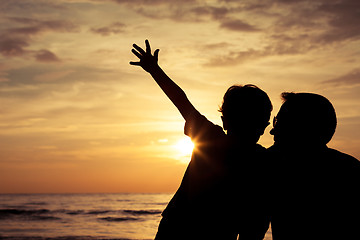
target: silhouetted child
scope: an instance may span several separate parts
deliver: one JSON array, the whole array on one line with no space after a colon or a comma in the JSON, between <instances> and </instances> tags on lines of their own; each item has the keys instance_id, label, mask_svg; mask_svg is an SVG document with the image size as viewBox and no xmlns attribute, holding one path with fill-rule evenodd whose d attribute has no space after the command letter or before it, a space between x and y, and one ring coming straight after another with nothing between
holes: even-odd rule
<instances>
[{"instance_id":1,"label":"silhouetted child","mask_svg":"<svg viewBox=\"0 0 360 240\"><path fill-rule=\"evenodd\" d=\"M185 134L190 136L195 145L191 160L184 175L181 185L163 213L155 240L172 239L222 239L236 239L239 233L239 239L263 239L265 233L268 226L267 206L264 199L267 184L264 166L264 148L256 143L268 125L272 107L270 100L265 92L253 85L237 86L230 87L225 94L221 108L223 125L223 129L209 121L195 109L186 96L182 89L171 80L158 65L158 48L152 56L149 43L146 39L146 51L134 44L132 51L140 60L139 62L130 62L130 64L140 66L151 75L163 91L178 109L185 120Z\"/></svg>"},{"instance_id":2,"label":"silhouetted child","mask_svg":"<svg viewBox=\"0 0 360 240\"><path fill-rule=\"evenodd\" d=\"M327 143L331 140L336 128L337 122L335 110L330 101L321 95L310 93L282 93L284 102L274 121L274 126L270 133L274 135L275 144L270 148L268 157L272 155L269 171L273 172L269 182L271 206L271 223L273 239L278 240L321 240L340 239L345 240L360 239L360 162L353 157L333 149L327 147Z\"/></svg>"}]
</instances>

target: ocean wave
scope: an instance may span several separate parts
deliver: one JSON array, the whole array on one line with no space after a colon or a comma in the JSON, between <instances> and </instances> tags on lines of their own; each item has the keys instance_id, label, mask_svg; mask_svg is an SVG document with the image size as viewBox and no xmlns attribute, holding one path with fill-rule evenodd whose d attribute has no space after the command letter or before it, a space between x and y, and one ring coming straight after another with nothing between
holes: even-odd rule
<instances>
[{"instance_id":1,"label":"ocean wave","mask_svg":"<svg viewBox=\"0 0 360 240\"><path fill-rule=\"evenodd\" d=\"M61 210L58 212L64 213L70 215L78 215L83 214L86 212L83 210Z\"/></svg>"},{"instance_id":2,"label":"ocean wave","mask_svg":"<svg viewBox=\"0 0 360 240\"><path fill-rule=\"evenodd\" d=\"M112 210L92 210L94 211L89 211L85 214L95 215L104 214L116 212Z\"/></svg>"},{"instance_id":3,"label":"ocean wave","mask_svg":"<svg viewBox=\"0 0 360 240\"><path fill-rule=\"evenodd\" d=\"M0 209L0 219L7 219L13 217L23 218L27 220L60 220L61 218L56 217L49 215L51 212L50 210L46 209L27 210L23 209Z\"/></svg>"},{"instance_id":4,"label":"ocean wave","mask_svg":"<svg viewBox=\"0 0 360 240\"><path fill-rule=\"evenodd\" d=\"M42 214L47 214L51 212L47 209L28 210L22 209L0 209L0 217L5 217L10 215L25 216L37 215Z\"/></svg>"},{"instance_id":5,"label":"ocean wave","mask_svg":"<svg viewBox=\"0 0 360 240\"><path fill-rule=\"evenodd\" d=\"M24 204L27 205L32 205L41 206L48 205L48 203L46 202L39 202L33 201L35 202L29 202Z\"/></svg>"},{"instance_id":6,"label":"ocean wave","mask_svg":"<svg viewBox=\"0 0 360 240\"><path fill-rule=\"evenodd\" d=\"M79 215L91 215L98 216L105 215L105 220L112 221L121 221L134 220L131 216L160 215L163 211L155 209L145 210L136 210L132 209L118 210L74 210L61 209L57 210L39 209L35 209L8 208L4 209L0 209L0 220L15 218L19 219L30 220L60 220L61 214L72 215L72 216ZM118 215L119 217L113 219L111 215ZM111 217L107 219L106 215L110 215ZM131 217L125 217L129 215Z\"/></svg>"},{"instance_id":7,"label":"ocean wave","mask_svg":"<svg viewBox=\"0 0 360 240\"><path fill-rule=\"evenodd\" d=\"M0 220L3 219L15 218L33 221L43 221L60 220L61 218L56 217L49 215L50 211L46 209L33 210L13 209L0 209Z\"/></svg>"},{"instance_id":8,"label":"ocean wave","mask_svg":"<svg viewBox=\"0 0 360 240\"><path fill-rule=\"evenodd\" d=\"M105 217L103 218L99 218L97 219L102 220L110 222L116 222L131 221L135 221L139 220L138 218L122 217Z\"/></svg>"},{"instance_id":9,"label":"ocean wave","mask_svg":"<svg viewBox=\"0 0 360 240\"><path fill-rule=\"evenodd\" d=\"M35 216L37 215L29 217L28 216L27 220L33 220L46 221L50 220L48 221L55 220L61 220L61 218L52 216Z\"/></svg>"},{"instance_id":10,"label":"ocean wave","mask_svg":"<svg viewBox=\"0 0 360 240\"><path fill-rule=\"evenodd\" d=\"M122 214L141 215L153 215L160 214L163 212L159 210L93 210L89 211L79 210L62 210L62 212L71 215L77 215L82 214L91 215L95 215L114 214Z\"/></svg>"},{"instance_id":11,"label":"ocean wave","mask_svg":"<svg viewBox=\"0 0 360 240\"><path fill-rule=\"evenodd\" d=\"M39 209L33 210L15 209L0 209L0 215L14 214L17 215L25 215L42 214L48 213L51 212L47 209Z\"/></svg>"},{"instance_id":12,"label":"ocean wave","mask_svg":"<svg viewBox=\"0 0 360 240\"><path fill-rule=\"evenodd\" d=\"M155 210L123 210L124 213L126 213L134 215L155 215L163 213L161 212L163 211Z\"/></svg>"},{"instance_id":13,"label":"ocean wave","mask_svg":"<svg viewBox=\"0 0 360 240\"><path fill-rule=\"evenodd\" d=\"M105 238L101 237L85 236L67 236L55 237L51 237L31 236L1 236L1 233L0 235L0 239L5 240L131 240L133 239L123 238Z\"/></svg>"}]
</instances>

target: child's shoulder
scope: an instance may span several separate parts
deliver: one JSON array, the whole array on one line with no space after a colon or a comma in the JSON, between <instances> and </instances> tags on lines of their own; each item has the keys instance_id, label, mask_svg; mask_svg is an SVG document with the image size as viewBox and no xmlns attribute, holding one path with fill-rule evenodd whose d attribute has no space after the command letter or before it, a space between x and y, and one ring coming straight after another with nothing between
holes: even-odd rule
<instances>
[{"instance_id":1,"label":"child's shoulder","mask_svg":"<svg viewBox=\"0 0 360 240\"><path fill-rule=\"evenodd\" d=\"M202 115L198 112L197 112L188 120L186 121L184 130L185 134L193 139L198 141L201 140L215 140L222 137L225 137L226 135L222 127L213 123L207 119L204 115Z\"/></svg>"}]
</instances>

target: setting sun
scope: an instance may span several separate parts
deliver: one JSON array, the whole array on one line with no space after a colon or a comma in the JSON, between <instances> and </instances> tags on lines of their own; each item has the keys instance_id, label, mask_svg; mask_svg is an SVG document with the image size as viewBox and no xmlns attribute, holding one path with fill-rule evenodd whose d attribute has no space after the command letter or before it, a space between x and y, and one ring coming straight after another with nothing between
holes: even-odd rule
<instances>
[{"instance_id":1,"label":"setting sun","mask_svg":"<svg viewBox=\"0 0 360 240\"><path fill-rule=\"evenodd\" d=\"M189 137L185 137L181 139L176 143L175 148L178 150L182 157L186 157L190 158L192 152L194 147L194 144Z\"/></svg>"}]
</instances>

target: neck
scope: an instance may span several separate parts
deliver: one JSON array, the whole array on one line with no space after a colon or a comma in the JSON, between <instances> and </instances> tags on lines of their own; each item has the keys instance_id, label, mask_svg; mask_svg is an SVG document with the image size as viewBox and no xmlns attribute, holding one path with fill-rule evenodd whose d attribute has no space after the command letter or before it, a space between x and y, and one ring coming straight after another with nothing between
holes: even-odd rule
<instances>
[{"instance_id":1,"label":"neck","mask_svg":"<svg viewBox=\"0 0 360 240\"><path fill-rule=\"evenodd\" d=\"M228 131L227 135L231 141L235 143L235 144L239 144L248 146L255 145L257 142L259 138L259 137L236 134L229 132Z\"/></svg>"}]
</instances>

